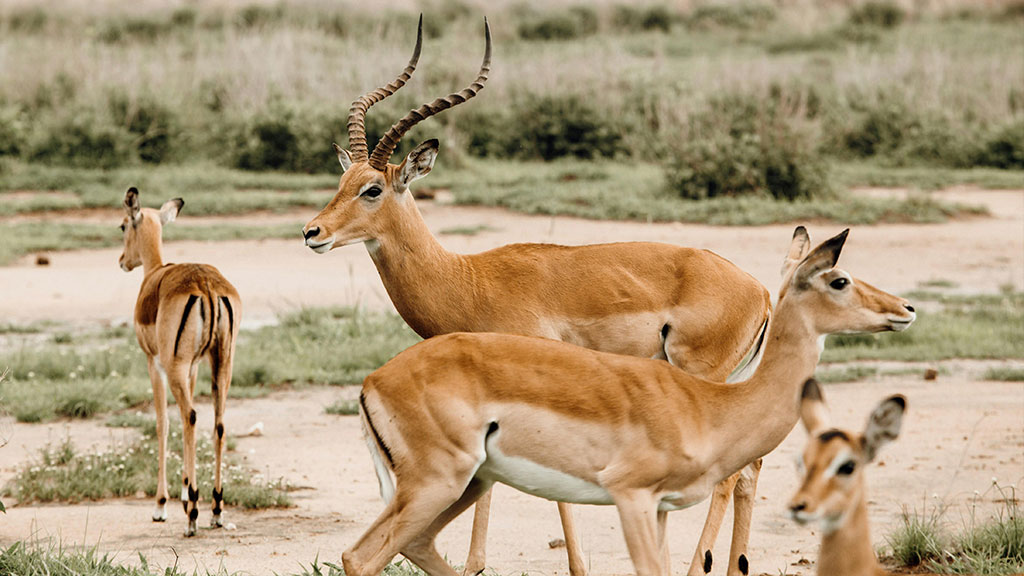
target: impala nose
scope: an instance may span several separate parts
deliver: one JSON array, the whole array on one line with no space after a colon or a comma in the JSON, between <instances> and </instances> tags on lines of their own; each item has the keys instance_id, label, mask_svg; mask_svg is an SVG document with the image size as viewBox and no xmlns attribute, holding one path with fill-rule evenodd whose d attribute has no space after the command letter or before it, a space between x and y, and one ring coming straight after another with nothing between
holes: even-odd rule
<instances>
[{"instance_id":1,"label":"impala nose","mask_svg":"<svg viewBox=\"0 0 1024 576\"><path fill-rule=\"evenodd\" d=\"M797 502L790 505L790 509L792 513L801 512L807 508L806 502Z\"/></svg>"},{"instance_id":2,"label":"impala nose","mask_svg":"<svg viewBox=\"0 0 1024 576\"><path fill-rule=\"evenodd\" d=\"M904 308L908 311L913 313L914 311L915 313L915 309L912 305L906 304L905 303Z\"/></svg>"},{"instance_id":3,"label":"impala nose","mask_svg":"<svg viewBox=\"0 0 1024 576\"><path fill-rule=\"evenodd\" d=\"M305 231L303 235L305 240L309 240L309 239L317 236L320 232L320 227L314 227Z\"/></svg>"}]
</instances>

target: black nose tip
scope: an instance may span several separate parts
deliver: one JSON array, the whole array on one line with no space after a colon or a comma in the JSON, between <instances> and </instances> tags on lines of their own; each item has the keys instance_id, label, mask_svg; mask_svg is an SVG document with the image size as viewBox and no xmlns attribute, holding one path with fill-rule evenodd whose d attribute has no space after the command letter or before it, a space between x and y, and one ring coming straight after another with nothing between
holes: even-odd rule
<instances>
[{"instance_id":1,"label":"black nose tip","mask_svg":"<svg viewBox=\"0 0 1024 576\"><path fill-rule=\"evenodd\" d=\"M304 232L304 239L307 240L316 236L320 233L320 227L314 227Z\"/></svg>"},{"instance_id":2,"label":"black nose tip","mask_svg":"<svg viewBox=\"0 0 1024 576\"><path fill-rule=\"evenodd\" d=\"M915 312L915 308L912 305L906 304L904 306L906 310L907 310L910 312Z\"/></svg>"},{"instance_id":3,"label":"black nose tip","mask_svg":"<svg viewBox=\"0 0 1024 576\"><path fill-rule=\"evenodd\" d=\"M790 508L792 512L798 512L802 511L806 509L806 503L802 502L799 503L791 504Z\"/></svg>"}]
</instances>

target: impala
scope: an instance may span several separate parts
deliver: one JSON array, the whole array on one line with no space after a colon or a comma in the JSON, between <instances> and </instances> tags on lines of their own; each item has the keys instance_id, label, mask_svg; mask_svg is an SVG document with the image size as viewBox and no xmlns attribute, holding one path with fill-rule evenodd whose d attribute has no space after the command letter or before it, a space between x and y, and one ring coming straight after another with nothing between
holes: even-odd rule
<instances>
[{"instance_id":1,"label":"impala","mask_svg":"<svg viewBox=\"0 0 1024 576\"><path fill-rule=\"evenodd\" d=\"M802 485L788 506L793 517L799 524L818 523L822 532L822 542L817 563L817 573L823 576L881 576L890 574L878 564L872 546L866 504L866 492L863 468L873 460L881 447L898 436L906 404L904 396L896 395L882 401L869 417L865 430L859 434L829 427L829 420L819 389L815 386L806 388L802 399L801 418L810 436L802 461L805 472Z\"/></svg>"},{"instance_id":2,"label":"impala","mask_svg":"<svg viewBox=\"0 0 1024 576\"><path fill-rule=\"evenodd\" d=\"M138 189L131 187L123 198L126 215L120 227L123 232L124 250L119 261L122 269L128 272L141 265L145 273L133 316L138 342L146 355L154 396L159 454L157 485L157 506L152 517L155 522L166 521L167 486L166 482L167 406L166 387L170 388L179 409L183 426L183 452L181 501L189 521L185 536L195 536L198 514L198 491L195 464L196 449L195 436L196 413L192 401L200 361L208 357L211 368L214 415L215 472L211 526L224 526L221 467L224 444L223 416L232 372L232 362L241 314L241 303L237 291L214 267L203 264L164 264L162 257L162 227L175 219L184 202L181 198L169 200L158 210L140 207Z\"/></svg>"},{"instance_id":3,"label":"impala","mask_svg":"<svg viewBox=\"0 0 1024 576\"><path fill-rule=\"evenodd\" d=\"M477 79L465 89L411 111L388 130L372 153L368 155L364 122L368 108L402 87L414 72L422 45L422 18L415 49L406 69L391 83L360 97L351 106L348 124L350 150L335 147L344 172L336 196L303 229L306 245L318 253L359 242L365 245L399 314L423 338L455 332L498 332L550 338L602 351L646 357L659 356L690 373L721 382L738 366L736 379L743 379L756 365L771 309L769 294L759 282L726 260L708 251L655 243L636 242L569 247L547 244L512 244L470 256L448 252L429 231L408 189L411 183L431 172L440 144L431 139L414 148L399 166L388 162L401 137L418 122L475 96L482 89L490 71L491 44L489 27L485 24L486 50ZM714 539L734 485L736 509L731 571L738 573L737 559L744 556L759 461L718 488L696 557L704 558ZM490 495L478 502L466 575L482 571ZM558 504L567 544L571 574L581 576L587 573L568 505Z\"/></svg>"},{"instance_id":4,"label":"impala","mask_svg":"<svg viewBox=\"0 0 1024 576\"><path fill-rule=\"evenodd\" d=\"M552 340L511 335L461 333L431 338L406 350L366 378L360 399L362 424L387 507L342 559L348 576L376 576L399 551L432 576L456 574L434 548L435 534L497 482L552 500L617 506L630 556L638 575L668 575L664 512L693 506L707 497L715 485L775 448L799 420L801 389L816 369L822 336L838 332L873 332L905 329L916 318L911 305L856 279L835 266L848 232L841 233L805 255L807 235L800 227L794 236L783 284L761 362L751 379L731 385L699 378L662 361L599 352ZM668 325L666 341L676 327Z\"/></svg>"}]
</instances>

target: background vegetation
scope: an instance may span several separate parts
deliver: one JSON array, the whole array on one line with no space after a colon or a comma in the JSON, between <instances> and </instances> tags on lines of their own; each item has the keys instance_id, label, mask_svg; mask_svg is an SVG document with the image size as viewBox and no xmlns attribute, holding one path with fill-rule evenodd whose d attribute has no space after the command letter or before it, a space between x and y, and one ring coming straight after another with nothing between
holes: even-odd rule
<instances>
[{"instance_id":1,"label":"background vegetation","mask_svg":"<svg viewBox=\"0 0 1024 576\"><path fill-rule=\"evenodd\" d=\"M5 3L0 15L0 190L16 189L5 177L37 189L48 180L45 169L26 173L25 163L63 169L203 164L245 170L337 174L331 141L345 142L348 103L362 93L391 79L403 67L414 41L416 12L424 12L426 43L420 69L406 88L370 111L368 125L371 144L404 110L465 85L474 75L482 49L481 17L486 11L494 31L495 55L491 80L479 98L418 127L405 139L399 154L427 136L443 138L442 162L454 168L478 166L475 160L538 161L572 158L604 163L657 165L657 178L643 180L642 188L678 198L697 199L750 195L787 200L830 199L843 188L830 173L833 166L1024 169L1024 12L1017 1L977 3L818 2L786 4L760 0L712 2L489 3L486 7L469 0L411 0L383 9L358 3L299 0L278 3L253 0L251 4L154 1L125 6L79 2ZM1010 181L1024 186L1020 171Z\"/></svg>"}]
</instances>

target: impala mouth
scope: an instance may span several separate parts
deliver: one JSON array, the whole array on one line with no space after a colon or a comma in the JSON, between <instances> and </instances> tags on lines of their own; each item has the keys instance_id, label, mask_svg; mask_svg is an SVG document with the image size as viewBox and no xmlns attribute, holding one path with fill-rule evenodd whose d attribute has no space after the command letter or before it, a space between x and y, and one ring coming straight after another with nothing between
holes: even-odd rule
<instances>
[{"instance_id":1,"label":"impala mouth","mask_svg":"<svg viewBox=\"0 0 1024 576\"><path fill-rule=\"evenodd\" d=\"M312 239L307 239L305 242L306 245L316 253L321 254L328 252L332 247L334 243L334 239L330 239L322 242L318 242Z\"/></svg>"},{"instance_id":2,"label":"impala mouth","mask_svg":"<svg viewBox=\"0 0 1024 576\"><path fill-rule=\"evenodd\" d=\"M914 318L907 319L901 318L889 318L890 326L890 330L893 331L898 332L906 330L913 322Z\"/></svg>"}]
</instances>

